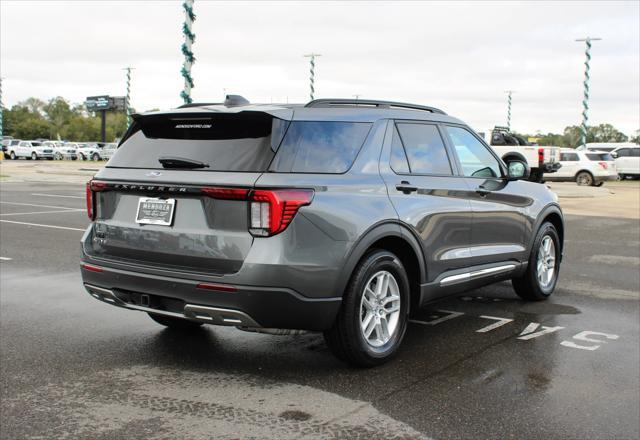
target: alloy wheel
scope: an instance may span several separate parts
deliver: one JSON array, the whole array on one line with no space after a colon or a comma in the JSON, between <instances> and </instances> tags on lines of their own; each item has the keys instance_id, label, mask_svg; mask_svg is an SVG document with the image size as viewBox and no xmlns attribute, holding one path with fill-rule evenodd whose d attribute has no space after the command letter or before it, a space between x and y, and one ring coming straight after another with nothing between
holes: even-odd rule
<instances>
[{"instance_id":1,"label":"alloy wheel","mask_svg":"<svg viewBox=\"0 0 640 440\"><path fill-rule=\"evenodd\" d=\"M373 347L380 347L388 343L397 331L400 316L401 302L400 290L397 282L394 276L388 271L379 271L371 277L365 286L360 305L360 326L362 334L369 345Z\"/></svg>"},{"instance_id":2,"label":"alloy wheel","mask_svg":"<svg viewBox=\"0 0 640 440\"><path fill-rule=\"evenodd\" d=\"M553 239L547 235L542 240L538 252L536 272L538 281L542 288L548 288L552 283L554 278L556 257L555 246Z\"/></svg>"}]
</instances>

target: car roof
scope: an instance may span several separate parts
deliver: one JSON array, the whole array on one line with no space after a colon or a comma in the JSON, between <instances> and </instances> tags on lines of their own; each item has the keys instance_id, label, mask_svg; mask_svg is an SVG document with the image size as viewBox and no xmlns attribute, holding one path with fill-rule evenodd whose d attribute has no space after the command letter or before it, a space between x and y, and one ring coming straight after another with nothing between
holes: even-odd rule
<instances>
[{"instance_id":1,"label":"car roof","mask_svg":"<svg viewBox=\"0 0 640 440\"><path fill-rule=\"evenodd\" d=\"M381 119L400 119L426 121L443 122L466 125L463 121L445 114L439 110L412 104L392 103L385 101L362 101L363 103L370 102L389 103L388 107L356 104L346 100L317 100L339 102L340 106L310 106L314 101L309 104L252 104L233 106L226 106L221 103L197 103L166 111L157 111L134 115L134 119L152 116L201 113L226 113L259 112L268 113L277 118L294 121L336 121L359 122L374 122ZM405 108L396 106L405 104ZM346 101L353 104L345 104Z\"/></svg>"}]
</instances>

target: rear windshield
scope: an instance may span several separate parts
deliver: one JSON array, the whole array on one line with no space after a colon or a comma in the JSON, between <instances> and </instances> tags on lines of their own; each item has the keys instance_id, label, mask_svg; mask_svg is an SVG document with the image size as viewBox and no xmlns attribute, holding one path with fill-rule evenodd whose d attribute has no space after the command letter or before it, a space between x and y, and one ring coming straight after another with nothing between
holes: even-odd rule
<instances>
[{"instance_id":1,"label":"rear windshield","mask_svg":"<svg viewBox=\"0 0 640 440\"><path fill-rule=\"evenodd\" d=\"M257 172L318 173L344 173L351 167L371 127L371 123L296 121L291 123L260 112L245 112L237 114L224 114L164 115L146 117L135 125L108 164L109 167L124 168L161 168L160 157L175 157L201 162L210 166L200 169L207 171Z\"/></svg>"},{"instance_id":2,"label":"rear windshield","mask_svg":"<svg viewBox=\"0 0 640 440\"><path fill-rule=\"evenodd\" d=\"M247 112L240 114L205 115L201 114L147 117L133 127L132 132L120 146L108 164L109 167L135 168L164 168L158 160L163 157L176 157L201 162L209 166L202 170L217 171L260 172L266 170L271 162L289 122L258 112Z\"/></svg>"}]
</instances>

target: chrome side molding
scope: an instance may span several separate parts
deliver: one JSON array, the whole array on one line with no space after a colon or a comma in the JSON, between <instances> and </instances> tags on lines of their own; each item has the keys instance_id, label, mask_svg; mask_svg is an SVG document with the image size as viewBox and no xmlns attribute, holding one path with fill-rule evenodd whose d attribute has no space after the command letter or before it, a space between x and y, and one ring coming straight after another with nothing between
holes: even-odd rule
<instances>
[{"instance_id":1,"label":"chrome side molding","mask_svg":"<svg viewBox=\"0 0 640 440\"><path fill-rule=\"evenodd\" d=\"M449 276L444 278L439 282L440 286L445 286L449 285L468 281L486 276L507 272L514 270L517 267L513 264L507 264L473 271Z\"/></svg>"}]
</instances>

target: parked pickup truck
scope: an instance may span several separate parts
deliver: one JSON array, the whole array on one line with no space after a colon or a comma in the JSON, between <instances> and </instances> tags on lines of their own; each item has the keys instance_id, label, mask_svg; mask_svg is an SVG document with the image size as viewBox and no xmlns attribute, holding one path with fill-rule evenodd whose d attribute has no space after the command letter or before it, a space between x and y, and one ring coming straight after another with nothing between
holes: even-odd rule
<instances>
[{"instance_id":1,"label":"parked pickup truck","mask_svg":"<svg viewBox=\"0 0 640 440\"><path fill-rule=\"evenodd\" d=\"M542 183L544 173L554 173L562 166L559 162L559 147L531 145L522 138L509 132L506 127L496 127L483 136L496 153L506 162L516 160L525 161L529 166L531 170L529 181Z\"/></svg>"}]
</instances>

